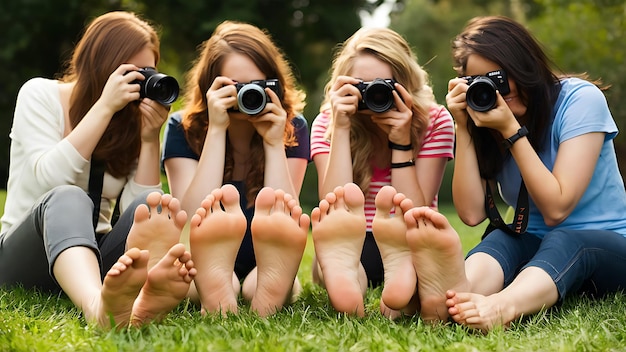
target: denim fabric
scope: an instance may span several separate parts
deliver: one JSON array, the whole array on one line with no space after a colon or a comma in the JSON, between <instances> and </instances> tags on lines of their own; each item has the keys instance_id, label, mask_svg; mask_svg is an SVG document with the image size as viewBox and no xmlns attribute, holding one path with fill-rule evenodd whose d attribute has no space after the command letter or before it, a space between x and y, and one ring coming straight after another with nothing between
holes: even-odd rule
<instances>
[{"instance_id":1,"label":"denim fabric","mask_svg":"<svg viewBox=\"0 0 626 352\"><path fill-rule=\"evenodd\" d=\"M595 295L600 295L626 289L626 238L612 231L600 230L583 230L557 229L547 233L543 240L531 234L524 234L518 237L512 237L499 230L494 231L469 252L467 256L480 252L488 254L498 261L504 273L504 287L508 286L514 279L520 271L528 267L537 267L549 274L557 287L561 301L566 295L577 292L583 292Z\"/></svg>"}]
</instances>

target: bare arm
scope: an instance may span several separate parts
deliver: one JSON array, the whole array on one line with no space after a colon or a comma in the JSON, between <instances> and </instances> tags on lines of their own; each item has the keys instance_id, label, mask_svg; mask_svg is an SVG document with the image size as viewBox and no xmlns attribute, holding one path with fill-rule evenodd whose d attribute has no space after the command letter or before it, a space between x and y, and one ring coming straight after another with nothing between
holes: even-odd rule
<instances>
[{"instance_id":1,"label":"bare arm","mask_svg":"<svg viewBox=\"0 0 626 352\"><path fill-rule=\"evenodd\" d=\"M473 142L467 129L467 120L469 117L466 110L467 106L465 94L467 87L464 80L460 79L452 79L449 83L448 87L449 91L446 97L448 109L455 119L456 131L456 143L455 158L452 182L452 192L454 205L461 220L466 224L470 226L474 226L480 224L487 216L484 209L485 188L485 182L480 176L477 158Z\"/></svg>"},{"instance_id":2,"label":"bare arm","mask_svg":"<svg viewBox=\"0 0 626 352\"><path fill-rule=\"evenodd\" d=\"M530 196L543 216L545 223L549 226L556 226L567 218L576 206L584 193L591 179L604 142L605 134L600 132L583 134L565 141L560 144L552 172L547 168L534 150L527 137L522 137L509 149L520 170ZM495 109L483 113L475 112L469 112L476 125L496 129L505 139L513 135L521 128L519 123L500 94L498 92L498 104Z\"/></svg>"},{"instance_id":3,"label":"bare arm","mask_svg":"<svg viewBox=\"0 0 626 352\"><path fill-rule=\"evenodd\" d=\"M356 113L360 94L357 88L352 85L360 81L350 77L340 76L334 84L329 93L331 97L332 119L331 125L332 133L330 144L330 153L327 155L320 155L314 159L318 172L319 197L322 198L328 193L333 191L336 187L344 185L353 181L352 159L350 145L350 120Z\"/></svg>"},{"instance_id":4,"label":"bare arm","mask_svg":"<svg viewBox=\"0 0 626 352\"><path fill-rule=\"evenodd\" d=\"M141 146L137 169L134 179L136 183L144 185L153 185L160 184L160 130L167 117L170 108L146 98L140 102L140 110L142 114Z\"/></svg>"},{"instance_id":5,"label":"bare arm","mask_svg":"<svg viewBox=\"0 0 626 352\"><path fill-rule=\"evenodd\" d=\"M519 167L529 193L535 203L542 214L545 222L549 226L556 226L567 218L579 202L591 180L605 137L605 133L589 133L570 139L560 144L552 173L547 169L534 151L526 138L514 144L511 148L511 152Z\"/></svg>"}]
</instances>

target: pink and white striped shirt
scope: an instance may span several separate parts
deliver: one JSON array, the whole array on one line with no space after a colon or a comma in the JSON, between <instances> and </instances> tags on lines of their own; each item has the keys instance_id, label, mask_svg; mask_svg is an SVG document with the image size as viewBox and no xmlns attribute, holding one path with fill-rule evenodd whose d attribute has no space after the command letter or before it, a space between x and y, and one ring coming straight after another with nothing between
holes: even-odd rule
<instances>
[{"instance_id":1,"label":"pink and white striped shirt","mask_svg":"<svg viewBox=\"0 0 626 352\"><path fill-rule=\"evenodd\" d=\"M454 139L454 125L453 120L446 108L440 105L435 105L429 111L430 121L419 152L416 158L446 158L450 160L453 158ZM367 221L367 231L371 231L371 223L375 214L375 198L377 193L383 186L391 184L391 171L390 167L382 169L374 167L372 171L372 177L368 193L365 196L365 214ZM324 137L330 123L330 116L327 110L318 115L312 123L311 132L311 157L313 159L318 154L330 153L330 141ZM438 204L438 197L436 194L430 206L436 208Z\"/></svg>"}]
</instances>

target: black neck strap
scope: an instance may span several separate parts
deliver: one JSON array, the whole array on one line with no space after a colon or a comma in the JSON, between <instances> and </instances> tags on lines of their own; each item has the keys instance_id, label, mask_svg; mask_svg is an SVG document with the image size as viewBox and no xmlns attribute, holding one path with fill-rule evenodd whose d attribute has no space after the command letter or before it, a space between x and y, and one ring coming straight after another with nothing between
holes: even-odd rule
<instances>
[{"instance_id":1,"label":"black neck strap","mask_svg":"<svg viewBox=\"0 0 626 352\"><path fill-rule=\"evenodd\" d=\"M518 196L513 223L509 225L506 224L500 215L492 195L491 187L489 181L487 181L485 199L485 209L489 218L490 222L483 238L489 233L495 229L499 229L512 236L516 237L525 232L527 228L529 211L529 206L528 193L524 181L522 179Z\"/></svg>"},{"instance_id":2,"label":"black neck strap","mask_svg":"<svg viewBox=\"0 0 626 352\"><path fill-rule=\"evenodd\" d=\"M93 160L92 158L91 164L89 181L88 190L88 194L94 204L94 208L92 217L94 230L96 228L98 223L99 217L103 184L104 173L106 168L105 162L100 160Z\"/></svg>"}]
</instances>

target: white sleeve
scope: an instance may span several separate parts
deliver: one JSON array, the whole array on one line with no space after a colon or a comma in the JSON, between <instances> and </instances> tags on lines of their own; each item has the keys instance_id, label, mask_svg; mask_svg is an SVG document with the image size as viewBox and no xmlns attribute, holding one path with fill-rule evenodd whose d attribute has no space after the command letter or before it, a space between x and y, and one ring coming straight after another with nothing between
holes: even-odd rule
<instances>
[{"instance_id":1,"label":"white sleeve","mask_svg":"<svg viewBox=\"0 0 626 352\"><path fill-rule=\"evenodd\" d=\"M41 78L34 78L25 83L18 94L13 124L10 136L12 140L12 151L11 160L22 165L21 177L23 183L38 187L42 194L57 186L67 184L76 184L77 176L82 173L88 162L82 157L71 143L63 139L65 125L63 110L59 100L58 82Z\"/></svg>"},{"instance_id":2,"label":"white sleeve","mask_svg":"<svg viewBox=\"0 0 626 352\"><path fill-rule=\"evenodd\" d=\"M127 181L122 191L120 199L120 212L123 213L132 202L141 194L146 191L153 191L162 192L162 184L160 183L153 185L142 185L135 182L134 179L136 172L136 168L131 171L127 178Z\"/></svg>"}]
</instances>

